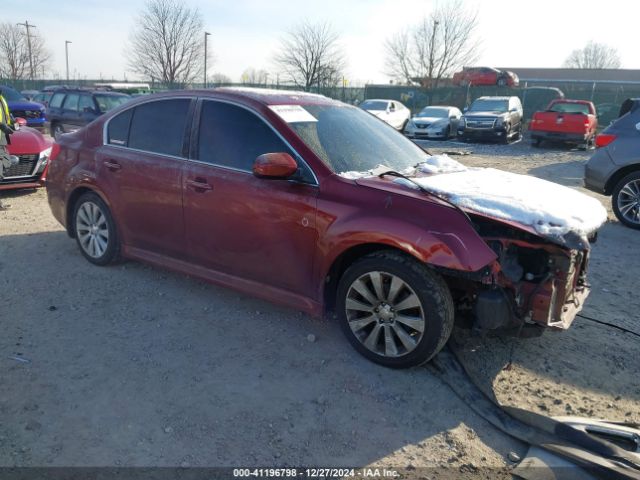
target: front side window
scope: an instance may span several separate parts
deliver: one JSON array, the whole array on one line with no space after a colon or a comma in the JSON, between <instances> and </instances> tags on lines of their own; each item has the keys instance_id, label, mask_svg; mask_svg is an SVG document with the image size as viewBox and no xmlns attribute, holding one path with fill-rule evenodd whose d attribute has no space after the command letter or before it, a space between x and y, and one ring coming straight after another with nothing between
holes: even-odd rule
<instances>
[{"instance_id":1,"label":"front side window","mask_svg":"<svg viewBox=\"0 0 640 480\"><path fill-rule=\"evenodd\" d=\"M78 111L79 94L68 94L65 100L63 105L63 109L73 111Z\"/></svg>"},{"instance_id":2,"label":"front side window","mask_svg":"<svg viewBox=\"0 0 640 480\"><path fill-rule=\"evenodd\" d=\"M49 107L56 108L60 108L64 99L65 95L64 93L57 93L52 96L50 103L49 101Z\"/></svg>"},{"instance_id":3,"label":"front side window","mask_svg":"<svg viewBox=\"0 0 640 480\"><path fill-rule=\"evenodd\" d=\"M254 114L243 108L233 105L220 102L204 101L202 107L199 131L198 160L205 162L250 172L257 157L266 153L284 152L293 155L289 148L267 124Z\"/></svg>"},{"instance_id":4,"label":"front side window","mask_svg":"<svg viewBox=\"0 0 640 480\"><path fill-rule=\"evenodd\" d=\"M128 142L130 148L156 153L174 156L182 156L185 130L191 99L172 99L153 101L135 107L131 123Z\"/></svg>"}]
</instances>

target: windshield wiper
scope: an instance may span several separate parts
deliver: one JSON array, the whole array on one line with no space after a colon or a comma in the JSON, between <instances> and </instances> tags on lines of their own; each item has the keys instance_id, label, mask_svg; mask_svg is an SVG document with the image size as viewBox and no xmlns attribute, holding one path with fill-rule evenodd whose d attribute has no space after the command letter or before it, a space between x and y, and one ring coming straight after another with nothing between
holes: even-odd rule
<instances>
[{"instance_id":1,"label":"windshield wiper","mask_svg":"<svg viewBox=\"0 0 640 480\"><path fill-rule=\"evenodd\" d=\"M404 179L409 182L416 187L421 192L435 197L442 201L461 213L473 225L472 221L468 214L457 205L449 200L433 191L429 190L415 181L409 177L399 172L393 170L389 170L378 175L379 178L383 178L385 176L391 176Z\"/></svg>"}]
</instances>

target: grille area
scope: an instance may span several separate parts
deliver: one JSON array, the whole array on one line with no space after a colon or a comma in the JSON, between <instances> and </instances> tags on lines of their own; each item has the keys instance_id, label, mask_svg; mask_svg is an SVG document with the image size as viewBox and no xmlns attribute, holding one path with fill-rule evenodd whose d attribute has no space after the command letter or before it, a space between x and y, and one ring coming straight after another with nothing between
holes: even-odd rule
<instances>
[{"instance_id":1,"label":"grille area","mask_svg":"<svg viewBox=\"0 0 640 480\"><path fill-rule=\"evenodd\" d=\"M41 118L42 114L43 113L39 110L13 110L12 113L14 117L19 117L27 119L36 119Z\"/></svg>"},{"instance_id":2,"label":"grille area","mask_svg":"<svg viewBox=\"0 0 640 480\"><path fill-rule=\"evenodd\" d=\"M20 160L18 164L12 166L8 169L4 171L3 175L5 180L9 180L13 177L29 177L35 175L35 171L34 171L38 161L38 154L31 155L23 155L19 156Z\"/></svg>"},{"instance_id":3,"label":"grille area","mask_svg":"<svg viewBox=\"0 0 640 480\"><path fill-rule=\"evenodd\" d=\"M466 124L468 128L483 129L489 129L493 128L497 119L489 117L486 118L480 117L477 118L470 118L466 120Z\"/></svg>"}]
</instances>

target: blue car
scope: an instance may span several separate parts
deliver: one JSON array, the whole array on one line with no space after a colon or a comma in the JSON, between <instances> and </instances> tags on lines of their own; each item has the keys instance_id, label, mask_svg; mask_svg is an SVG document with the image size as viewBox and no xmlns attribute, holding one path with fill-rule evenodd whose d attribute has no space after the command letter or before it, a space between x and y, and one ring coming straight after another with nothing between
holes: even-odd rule
<instances>
[{"instance_id":1,"label":"blue car","mask_svg":"<svg viewBox=\"0 0 640 480\"><path fill-rule=\"evenodd\" d=\"M4 97L7 102L10 112L14 118L22 117L26 120L28 126L44 132L46 118L46 109L42 104L29 101L20 93L11 87L4 85L0 85L0 92Z\"/></svg>"}]
</instances>

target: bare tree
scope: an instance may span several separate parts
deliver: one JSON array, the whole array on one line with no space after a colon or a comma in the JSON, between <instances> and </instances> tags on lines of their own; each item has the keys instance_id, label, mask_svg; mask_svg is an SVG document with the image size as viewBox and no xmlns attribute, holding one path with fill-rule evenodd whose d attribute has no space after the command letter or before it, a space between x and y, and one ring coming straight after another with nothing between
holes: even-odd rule
<instances>
[{"instance_id":1,"label":"bare tree","mask_svg":"<svg viewBox=\"0 0 640 480\"><path fill-rule=\"evenodd\" d=\"M208 83L211 84L231 84L232 82L231 78L228 76L224 74L220 73L215 73L209 76L208 77Z\"/></svg>"},{"instance_id":2,"label":"bare tree","mask_svg":"<svg viewBox=\"0 0 640 480\"><path fill-rule=\"evenodd\" d=\"M191 9L178 0L148 0L144 10L140 13L130 37L130 44L126 54L130 70L146 78L173 86L190 83L199 78L203 71L204 57L204 32L202 14L196 9Z\"/></svg>"},{"instance_id":3,"label":"bare tree","mask_svg":"<svg viewBox=\"0 0 640 480\"><path fill-rule=\"evenodd\" d=\"M385 42L387 74L395 78L399 78L409 84L419 82L431 87L436 88L444 78L452 75L455 70L474 62L478 58L479 42L475 35L478 24L477 13L465 9L463 0L455 0L446 4L437 6L431 14L421 20L420 24L394 35Z\"/></svg>"},{"instance_id":4,"label":"bare tree","mask_svg":"<svg viewBox=\"0 0 640 480\"><path fill-rule=\"evenodd\" d=\"M242 77L242 81L249 84L258 85L266 84L268 79L268 72L262 69L257 70L253 68L248 68L243 72Z\"/></svg>"},{"instance_id":5,"label":"bare tree","mask_svg":"<svg viewBox=\"0 0 640 480\"><path fill-rule=\"evenodd\" d=\"M621 62L617 50L614 48L604 44L589 41L584 48L573 50L564 62L563 66L569 68L592 69L615 69L620 68Z\"/></svg>"},{"instance_id":6,"label":"bare tree","mask_svg":"<svg viewBox=\"0 0 640 480\"><path fill-rule=\"evenodd\" d=\"M17 25L8 22L0 24L0 77L10 79L14 81L29 78L31 73L30 70L29 47L24 29ZM45 46L43 38L37 35L31 35L31 59L33 66L33 70L35 75L48 68L51 57L50 53Z\"/></svg>"},{"instance_id":7,"label":"bare tree","mask_svg":"<svg viewBox=\"0 0 640 480\"><path fill-rule=\"evenodd\" d=\"M337 85L341 79L345 64L344 57L339 44L339 37L327 23L312 24L305 22L293 28L282 40L279 53L275 57L276 62L286 76L297 86L308 90L317 86L328 87Z\"/></svg>"}]
</instances>

